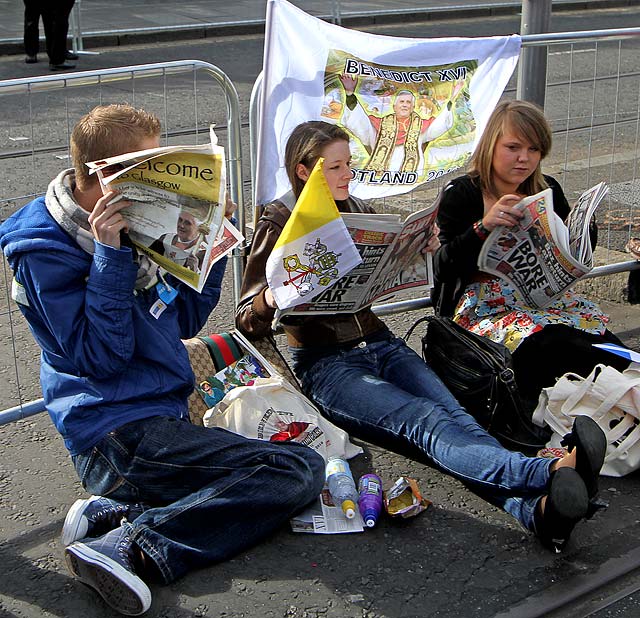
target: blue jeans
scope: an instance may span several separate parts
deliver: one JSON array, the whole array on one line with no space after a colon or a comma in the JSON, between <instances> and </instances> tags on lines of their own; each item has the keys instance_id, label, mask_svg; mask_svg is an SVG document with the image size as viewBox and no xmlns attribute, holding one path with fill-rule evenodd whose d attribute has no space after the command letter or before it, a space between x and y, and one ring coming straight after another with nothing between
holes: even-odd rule
<instances>
[{"instance_id":1,"label":"blue jeans","mask_svg":"<svg viewBox=\"0 0 640 618\"><path fill-rule=\"evenodd\" d=\"M379 333L357 346L336 351L325 348L291 348L295 370L306 394L318 404L327 418L353 436L404 455L424 459L468 485L474 491L511 514L529 530L534 530L534 512L538 501L546 492L552 460L526 457L522 454L505 449L468 414L424 361L400 339L389 333L381 337Z\"/></svg>"},{"instance_id":2,"label":"blue jeans","mask_svg":"<svg viewBox=\"0 0 640 618\"><path fill-rule=\"evenodd\" d=\"M124 502L139 502L151 507L129 524L131 540L152 559L165 583L170 583L188 571L228 558L264 538L320 494L324 481L324 461L318 453L308 447L292 442L274 444L245 438L222 429L191 425L188 421L165 417L155 417L129 423L108 434L94 447L74 457L74 464L84 487L89 492Z\"/></svg>"}]
</instances>

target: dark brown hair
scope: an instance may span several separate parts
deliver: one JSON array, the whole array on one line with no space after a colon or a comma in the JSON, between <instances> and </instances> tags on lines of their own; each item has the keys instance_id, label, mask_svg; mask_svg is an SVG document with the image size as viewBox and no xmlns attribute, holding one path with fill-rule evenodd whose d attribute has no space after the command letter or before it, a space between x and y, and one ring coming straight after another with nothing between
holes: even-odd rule
<instances>
[{"instance_id":1,"label":"dark brown hair","mask_svg":"<svg viewBox=\"0 0 640 618\"><path fill-rule=\"evenodd\" d=\"M329 144L338 140L349 142L349 135L339 126L323 121L309 121L296 126L287 142L285 150L285 167L295 198L299 197L305 182L297 176L296 170L297 165L301 163L311 171L320 157L323 149Z\"/></svg>"}]
</instances>

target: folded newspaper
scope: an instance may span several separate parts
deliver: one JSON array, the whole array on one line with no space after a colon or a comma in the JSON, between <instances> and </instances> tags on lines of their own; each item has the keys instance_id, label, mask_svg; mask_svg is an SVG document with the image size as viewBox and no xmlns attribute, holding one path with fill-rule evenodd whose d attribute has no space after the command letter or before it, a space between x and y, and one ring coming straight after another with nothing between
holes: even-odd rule
<instances>
[{"instance_id":1,"label":"folded newspaper","mask_svg":"<svg viewBox=\"0 0 640 618\"><path fill-rule=\"evenodd\" d=\"M165 270L197 291L201 291L213 264L241 243L243 238L239 231L225 219L225 164L224 149L217 145L215 135L212 131L211 143L198 146L170 146L129 153L94 162L87 163L91 173L98 173L104 191L116 189L133 204L121 211L129 226L128 234L138 251L145 254Z\"/></svg>"},{"instance_id":2,"label":"folded newspaper","mask_svg":"<svg viewBox=\"0 0 640 618\"><path fill-rule=\"evenodd\" d=\"M502 278L510 284L520 293L527 305L537 308L543 308L554 302L568 288L593 269L593 259L589 228L590 222L597 207L608 192L608 187L602 182L582 194L564 223L553 209L552 189L547 189L535 195L524 198L514 206L523 212L524 216L515 228L500 226L494 229L483 244L478 260L479 269Z\"/></svg>"},{"instance_id":3,"label":"folded newspaper","mask_svg":"<svg viewBox=\"0 0 640 618\"><path fill-rule=\"evenodd\" d=\"M402 221L400 215L391 214L345 213L342 217L354 243L362 258L362 262L309 302L282 312L280 316L302 313L346 313L355 312L379 300L387 299L409 289L413 292L430 289L433 284L433 272L431 255L422 253L431 238L437 212L437 203L429 207L412 214Z\"/></svg>"},{"instance_id":4,"label":"folded newspaper","mask_svg":"<svg viewBox=\"0 0 640 618\"><path fill-rule=\"evenodd\" d=\"M304 532L318 534L338 534L364 531L364 523L358 509L353 519L347 519L340 506L334 504L326 484L318 499L303 511L289 520L293 532Z\"/></svg>"}]
</instances>

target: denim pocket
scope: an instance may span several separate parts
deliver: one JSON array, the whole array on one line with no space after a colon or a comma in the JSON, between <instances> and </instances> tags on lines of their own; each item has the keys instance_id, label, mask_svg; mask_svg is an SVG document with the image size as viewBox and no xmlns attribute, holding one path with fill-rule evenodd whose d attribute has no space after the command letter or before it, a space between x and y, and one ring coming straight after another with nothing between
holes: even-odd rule
<instances>
[{"instance_id":1,"label":"denim pocket","mask_svg":"<svg viewBox=\"0 0 640 618\"><path fill-rule=\"evenodd\" d=\"M122 486L126 484L125 480L102 452L97 447L93 447L88 454L82 454L76 457L75 463L75 467L83 487L87 491L96 495L116 497L114 495Z\"/></svg>"}]
</instances>

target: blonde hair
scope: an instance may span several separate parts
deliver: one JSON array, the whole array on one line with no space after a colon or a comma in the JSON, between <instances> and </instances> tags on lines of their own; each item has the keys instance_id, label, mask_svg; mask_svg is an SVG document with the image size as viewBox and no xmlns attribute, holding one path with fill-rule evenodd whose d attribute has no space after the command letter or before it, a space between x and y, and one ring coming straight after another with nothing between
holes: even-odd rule
<instances>
[{"instance_id":1,"label":"blonde hair","mask_svg":"<svg viewBox=\"0 0 640 618\"><path fill-rule=\"evenodd\" d=\"M528 141L540 151L542 161L550 151L552 142L552 134L550 126L544 115L543 110L535 104L526 101L517 100L500 102L491 115L470 162L469 175L478 180L483 193L499 198L498 191L493 179L492 164L495 146L499 138L507 132L513 133ZM529 196L547 188L539 163L534 172L517 188L518 192Z\"/></svg>"},{"instance_id":2,"label":"blonde hair","mask_svg":"<svg viewBox=\"0 0 640 618\"><path fill-rule=\"evenodd\" d=\"M81 190L87 190L97 182L97 177L88 173L87 162L98 160L137 150L140 143L145 139L160 136L160 121L155 115L142 109L137 109L127 104L98 105L79 120L72 131L70 144L72 161L75 169L76 183Z\"/></svg>"}]
</instances>

